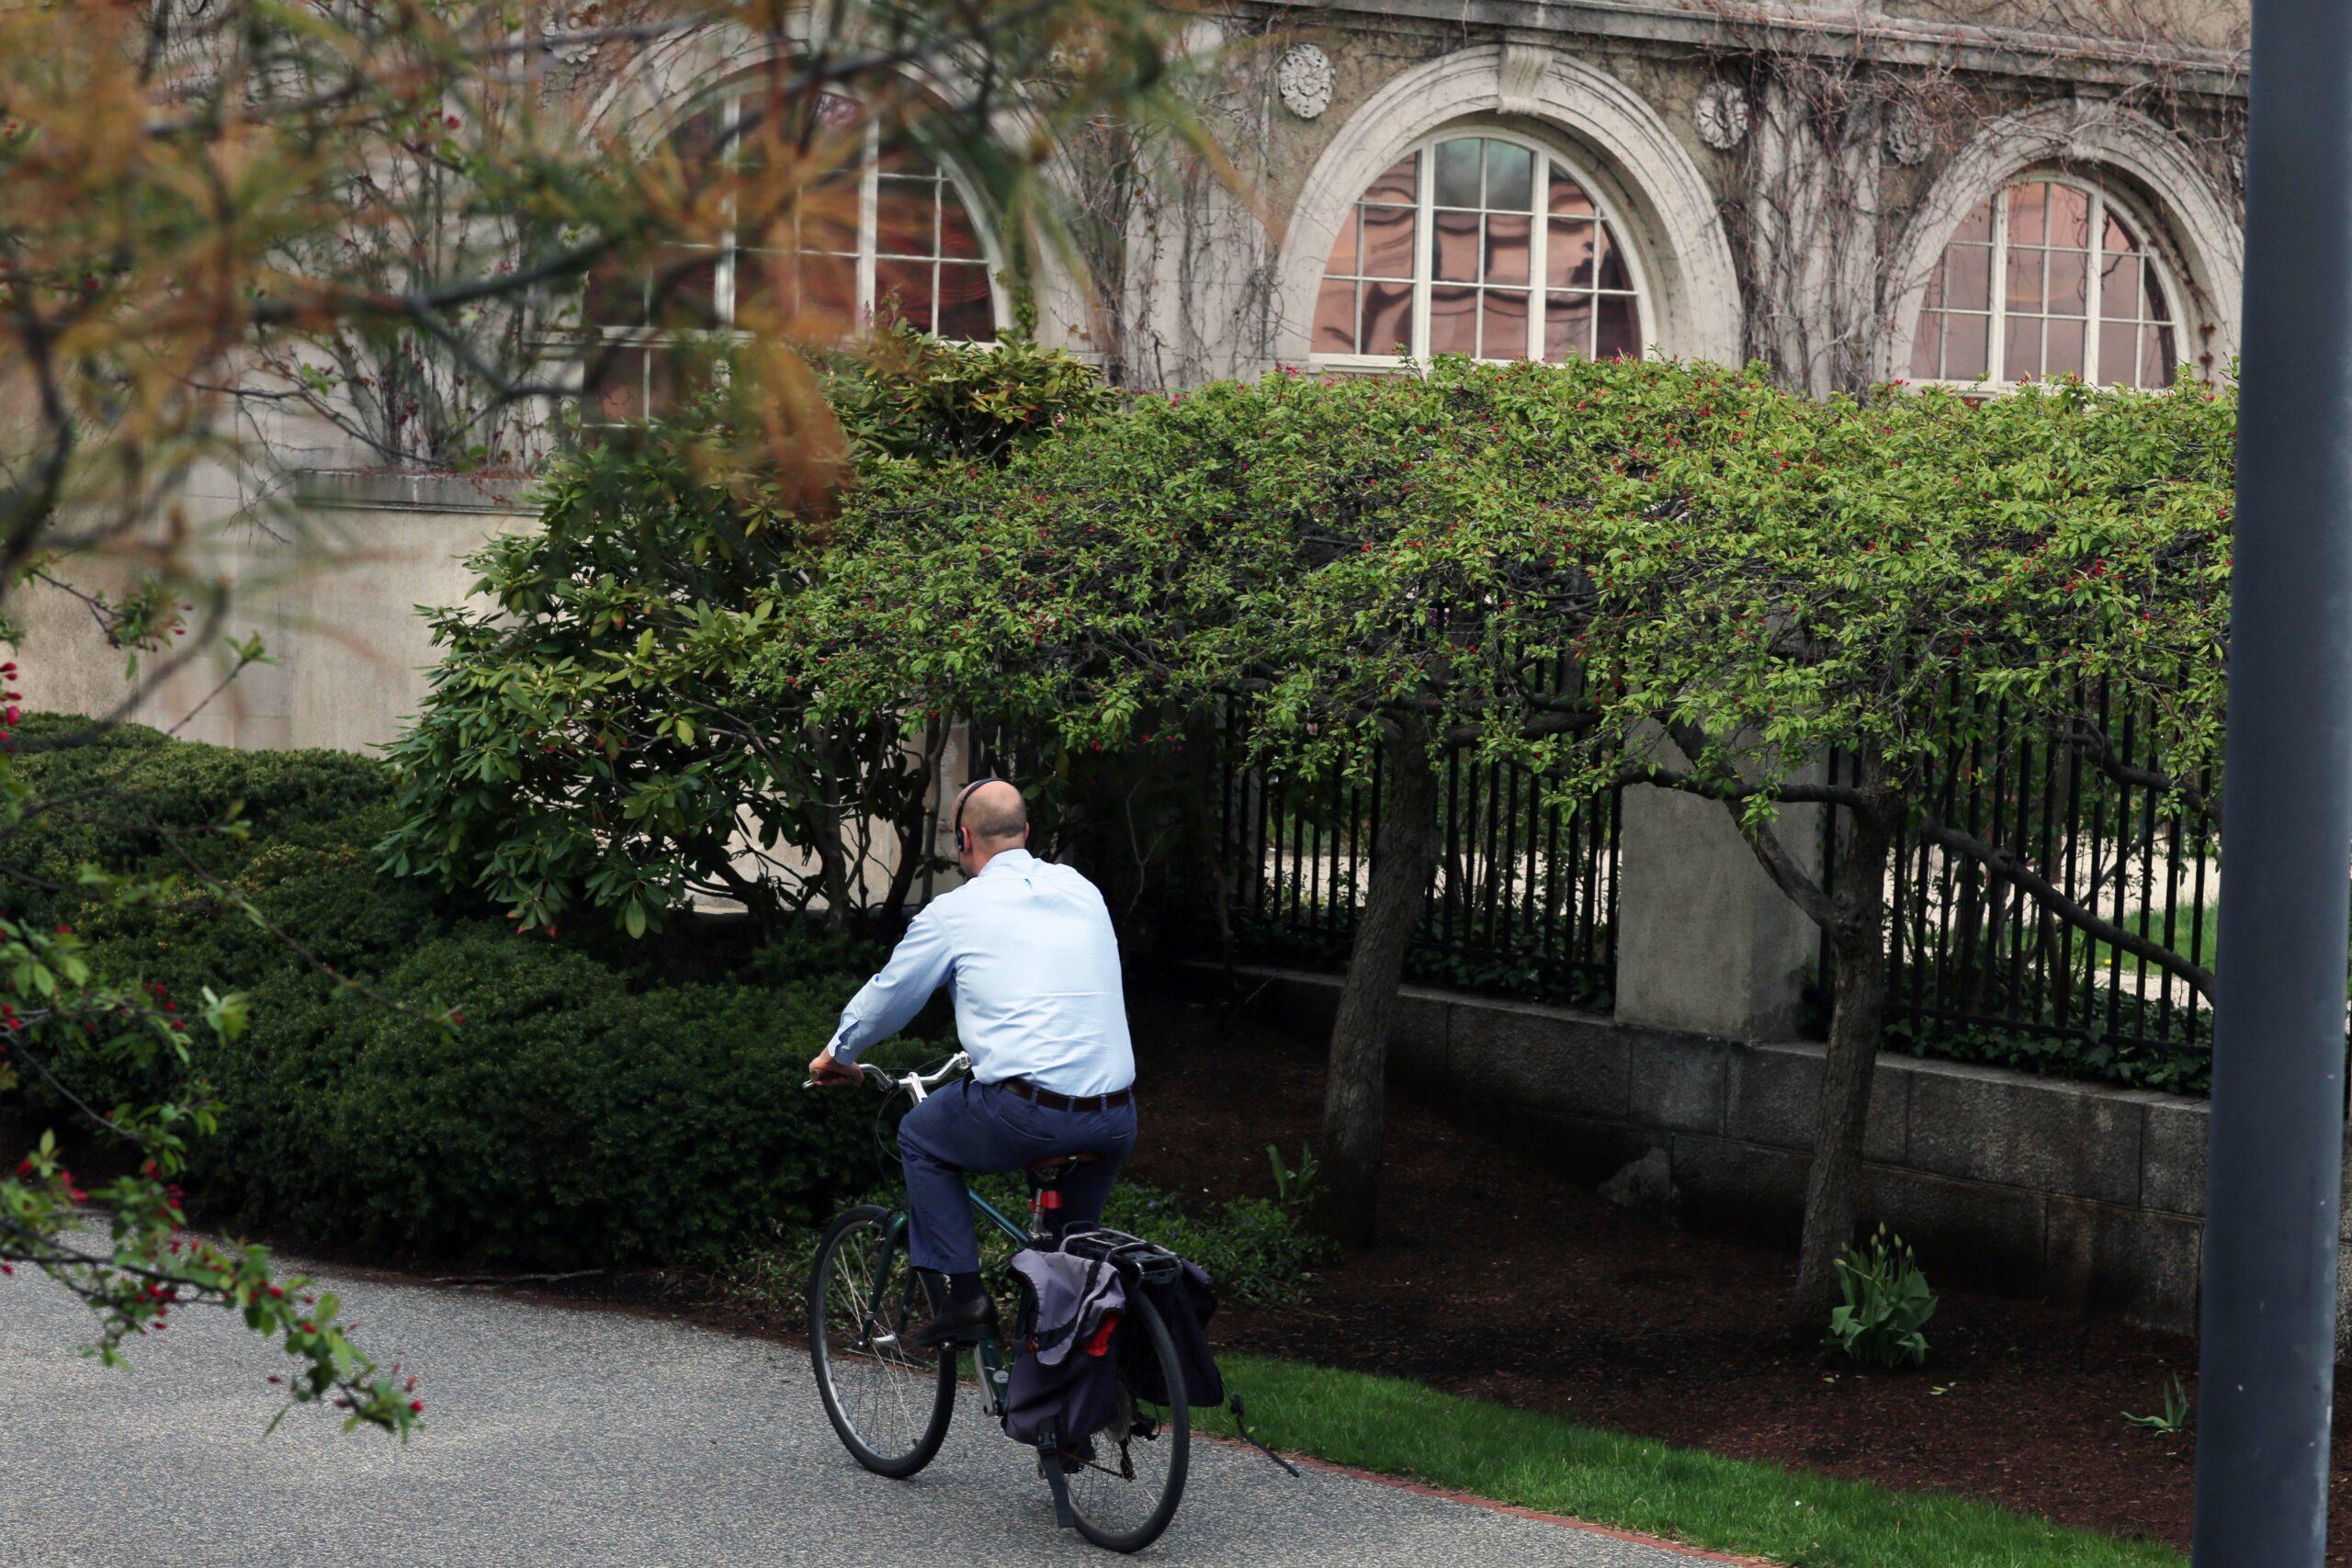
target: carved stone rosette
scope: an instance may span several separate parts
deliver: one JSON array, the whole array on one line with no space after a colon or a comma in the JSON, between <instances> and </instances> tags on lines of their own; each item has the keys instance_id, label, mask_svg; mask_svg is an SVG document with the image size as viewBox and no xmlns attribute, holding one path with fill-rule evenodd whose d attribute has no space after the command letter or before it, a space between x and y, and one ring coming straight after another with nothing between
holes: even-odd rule
<instances>
[{"instance_id":1,"label":"carved stone rosette","mask_svg":"<svg viewBox=\"0 0 2352 1568\"><path fill-rule=\"evenodd\" d=\"M1328 108L1333 95L1334 67L1328 54L1315 44L1304 43L1292 46L1279 58L1275 81L1283 102L1291 112L1302 119L1315 119Z\"/></svg>"},{"instance_id":2,"label":"carved stone rosette","mask_svg":"<svg viewBox=\"0 0 2352 1568\"><path fill-rule=\"evenodd\" d=\"M1695 107L1695 125L1703 142L1719 151L1728 151L1739 144L1748 133L1751 109L1745 90L1730 82L1713 81L1702 88Z\"/></svg>"}]
</instances>

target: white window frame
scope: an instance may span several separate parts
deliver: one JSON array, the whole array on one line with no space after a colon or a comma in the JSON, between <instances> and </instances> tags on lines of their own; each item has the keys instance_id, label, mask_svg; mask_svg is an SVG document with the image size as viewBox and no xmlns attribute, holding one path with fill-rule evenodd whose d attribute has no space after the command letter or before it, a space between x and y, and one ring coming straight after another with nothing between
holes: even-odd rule
<instances>
[{"instance_id":1,"label":"white window frame","mask_svg":"<svg viewBox=\"0 0 2352 1568\"><path fill-rule=\"evenodd\" d=\"M1422 138L1381 166L1381 174L1409 155L1419 161L1416 182L1416 224L1410 353L1405 355L1310 353L1307 363L1312 369L1386 371L1408 366L1428 367L1435 357L1429 350L1431 294L1434 288L1435 191L1434 151L1441 143L1470 138L1504 141L1529 150L1535 157L1531 230L1528 350L1521 357L1542 363L1547 295L1550 166L1556 162L1586 194L1626 264L1642 333L1641 357L1654 356L1651 311L1657 298L1637 249L1628 242L1626 225L1601 186L1578 162L1550 143L1505 128L1457 122ZM1359 220L1363 189L1350 197L1343 222ZM1328 256L1315 277L1318 308L1322 283L1329 276ZM1514 363L1518 361L1481 360L1485 363Z\"/></svg>"},{"instance_id":2,"label":"white window frame","mask_svg":"<svg viewBox=\"0 0 2352 1568\"><path fill-rule=\"evenodd\" d=\"M2010 192L2026 184L2065 186L2086 193L2089 199L2090 264L2086 281L2084 383L2096 388L2109 385L2098 378L2103 327L2103 220L2110 207L2140 240L2139 254L2161 288L2172 319L2176 359L2181 347L2183 296L2157 243L2159 230L2132 201L2119 200L2099 182L2053 171L2026 170L2003 181L1990 197L1993 209L1986 372L1981 378L1905 378L1909 383L1977 391L2013 389L2019 382L2006 367ZM1901 363L1907 366L1917 350L1920 321L1928 308L1924 304L1913 312L1910 336ZM1935 266L1940 268L1958 233L1956 225L1936 254ZM2145 315L2144 303L2141 319L2132 328L2136 337ZM1950 314L1948 307L1938 307L1939 315Z\"/></svg>"}]
</instances>

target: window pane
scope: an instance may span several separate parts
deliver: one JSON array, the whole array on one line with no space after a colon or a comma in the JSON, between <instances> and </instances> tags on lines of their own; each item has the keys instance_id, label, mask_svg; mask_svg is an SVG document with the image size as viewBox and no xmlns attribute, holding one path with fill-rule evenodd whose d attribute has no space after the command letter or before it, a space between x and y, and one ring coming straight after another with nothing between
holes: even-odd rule
<instances>
[{"instance_id":1,"label":"window pane","mask_svg":"<svg viewBox=\"0 0 2352 1568\"><path fill-rule=\"evenodd\" d=\"M770 250L737 252L734 265L734 323L774 327L778 316L788 316L799 309L797 267L793 253Z\"/></svg>"},{"instance_id":2,"label":"window pane","mask_svg":"<svg viewBox=\"0 0 2352 1568\"><path fill-rule=\"evenodd\" d=\"M1946 288L1945 302L1955 310L1987 310L1991 305L1990 277L1993 251L1989 245L1956 244L1948 249L1943 265Z\"/></svg>"},{"instance_id":3,"label":"window pane","mask_svg":"<svg viewBox=\"0 0 2352 1568\"><path fill-rule=\"evenodd\" d=\"M2089 242L2089 198L2085 191L2070 186L2053 185L2049 188L2048 208L2049 244L2059 247L2087 248Z\"/></svg>"},{"instance_id":4,"label":"window pane","mask_svg":"<svg viewBox=\"0 0 2352 1568\"><path fill-rule=\"evenodd\" d=\"M1599 254L1598 285L1600 288L1630 291L1634 285L1623 254L1610 227L1605 222L1598 226Z\"/></svg>"},{"instance_id":5,"label":"window pane","mask_svg":"<svg viewBox=\"0 0 2352 1568\"><path fill-rule=\"evenodd\" d=\"M1478 215L1469 212L1439 211L1434 217L1435 231L1432 261L1432 276L1441 280L1475 281L1478 278Z\"/></svg>"},{"instance_id":6,"label":"window pane","mask_svg":"<svg viewBox=\"0 0 2352 1568\"><path fill-rule=\"evenodd\" d=\"M1915 379L1932 379L1939 377L1943 315L1939 310L1928 310L1921 312L1916 333L1909 374Z\"/></svg>"},{"instance_id":7,"label":"window pane","mask_svg":"<svg viewBox=\"0 0 2352 1568\"><path fill-rule=\"evenodd\" d=\"M933 262L885 258L876 263L875 313L878 320L902 321L922 331L931 331L934 324L934 287Z\"/></svg>"},{"instance_id":8,"label":"window pane","mask_svg":"<svg viewBox=\"0 0 2352 1568\"><path fill-rule=\"evenodd\" d=\"M1556 217L1593 217L1597 210L1590 197L1567 171L1555 163L1549 169L1547 203L1548 212Z\"/></svg>"},{"instance_id":9,"label":"window pane","mask_svg":"<svg viewBox=\"0 0 2352 1568\"><path fill-rule=\"evenodd\" d=\"M2147 320L2168 322L2172 318L2164 291L2155 275L2152 272L2143 271L2143 288L2145 296L2144 316Z\"/></svg>"},{"instance_id":10,"label":"window pane","mask_svg":"<svg viewBox=\"0 0 2352 1568\"><path fill-rule=\"evenodd\" d=\"M2136 385L2135 362L2139 347L2139 329L2128 323L2114 323L2105 326L2101 336L2098 381L2104 386Z\"/></svg>"},{"instance_id":11,"label":"window pane","mask_svg":"<svg viewBox=\"0 0 2352 1568\"><path fill-rule=\"evenodd\" d=\"M1401 208L1365 207L1362 219L1364 276L1391 278L1409 278L1413 274L1417 216L1412 209Z\"/></svg>"},{"instance_id":12,"label":"window pane","mask_svg":"<svg viewBox=\"0 0 2352 1568\"><path fill-rule=\"evenodd\" d=\"M1351 209L1340 224L1327 262L1327 273L1348 276L1359 276L1358 264L1358 215L1356 209Z\"/></svg>"},{"instance_id":13,"label":"window pane","mask_svg":"<svg viewBox=\"0 0 2352 1568\"><path fill-rule=\"evenodd\" d=\"M1605 359L1621 355L1629 357L1639 357L1642 349L1635 300L1626 297L1602 297L1596 301L1596 357Z\"/></svg>"},{"instance_id":14,"label":"window pane","mask_svg":"<svg viewBox=\"0 0 2352 1568\"><path fill-rule=\"evenodd\" d=\"M2152 325L2143 328L2143 346L2141 385L2151 388L2162 388L2171 385L2177 368L2175 355L2172 333L2168 327Z\"/></svg>"},{"instance_id":15,"label":"window pane","mask_svg":"<svg viewBox=\"0 0 2352 1568\"><path fill-rule=\"evenodd\" d=\"M2047 229L2045 218L2049 186L2041 183L2028 183L2014 187L2009 194L2009 243L2013 245L2040 245L2045 243Z\"/></svg>"},{"instance_id":16,"label":"window pane","mask_svg":"<svg viewBox=\"0 0 2352 1568\"><path fill-rule=\"evenodd\" d=\"M1312 352L1323 354L1349 354L1356 351L1356 285L1351 280L1327 278L1320 287L1312 340Z\"/></svg>"},{"instance_id":17,"label":"window pane","mask_svg":"<svg viewBox=\"0 0 2352 1568\"><path fill-rule=\"evenodd\" d=\"M943 180L940 192L940 254L945 257L979 261L985 256L976 225L961 197L951 183Z\"/></svg>"},{"instance_id":18,"label":"window pane","mask_svg":"<svg viewBox=\"0 0 2352 1568\"><path fill-rule=\"evenodd\" d=\"M716 304L717 251L662 246L649 283L651 323L673 330L708 330L719 324Z\"/></svg>"},{"instance_id":19,"label":"window pane","mask_svg":"<svg viewBox=\"0 0 2352 1568\"><path fill-rule=\"evenodd\" d=\"M1434 200L1440 206L1475 208L1480 204L1480 152L1482 138L1461 138L1440 143L1435 150Z\"/></svg>"},{"instance_id":20,"label":"window pane","mask_svg":"<svg viewBox=\"0 0 2352 1568\"><path fill-rule=\"evenodd\" d=\"M797 308L804 313L838 319L844 323L854 320L857 310L855 257L804 254L797 258L800 296Z\"/></svg>"},{"instance_id":21,"label":"window pane","mask_svg":"<svg viewBox=\"0 0 2352 1568\"><path fill-rule=\"evenodd\" d=\"M927 257L936 254L937 180L930 178L881 177L876 182L876 248L880 254Z\"/></svg>"},{"instance_id":22,"label":"window pane","mask_svg":"<svg viewBox=\"0 0 2352 1568\"><path fill-rule=\"evenodd\" d=\"M2009 252L2007 271L2007 305L2011 311L2039 313L2044 309L2043 282L2044 252L2039 248L2013 247Z\"/></svg>"},{"instance_id":23,"label":"window pane","mask_svg":"<svg viewBox=\"0 0 2352 1568\"><path fill-rule=\"evenodd\" d=\"M2080 316L2087 311L2087 273L2088 253L2075 250L2054 250L2049 253L2049 310L2052 314Z\"/></svg>"},{"instance_id":24,"label":"window pane","mask_svg":"<svg viewBox=\"0 0 2352 1568\"><path fill-rule=\"evenodd\" d=\"M2086 324L2079 319L2054 318L2047 323L2043 362L2048 374L2085 374Z\"/></svg>"},{"instance_id":25,"label":"window pane","mask_svg":"<svg viewBox=\"0 0 2352 1568\"><path fill-rule=\"evenodd\" d=\"M1554 287L1590 288L1594 281L1597 225L1590 220L1552 220L1547 239L1546 280Z\"/></svg>"},{"instance_id":26,"label":"window pane","mask_svg":"<svg viewBox=\"0 0 2352 1568\"><path fill-rule=\"evenodd\" d=\"M1487 187L1486 205L1492 209L1515 212L1530 212L1532 203L1533 154L1525 148L1511 143L1490 140L1486 142Z\"/></svg>"},{"instance_id":27,"label":"window pane","mask_svg":"<svg viewBox=\"0 0 2352 1568\"><path fill-rule=\"evenodd\" d=\"M1367 283L1362 290L1360 352L1374 355L1406 355L1411 352L1411 327L1412 288L1410 283Z\"/></svg>"},{"instance_id":28,"label":"window pane","mask_svg":"<svg viewBox=\"0 0 2352 1568\"><path fill-rule=\"evenodd\" d=\"M1399 160L1374 182L1361 198L1366 202L1412 205L1417 201L1419 155L1416 152Z\"/></svg>"},{"instance_id":29,"label":"window pane","mask_svg":"<svg viewBox=\"0 0 2352 1568\"><path fill-rule=\"evenodd\" d=\"M1484 265L1484 278L1487 282L1522 285L1529 281L1531 256L1531 220L1525 217L1491 215L1486 220L1487 245Z\"/></svg>"},{"instance_id":30,"label":"window pane","mask_svg":"<svg viewBox=\"0 0 2352 1568\"><path fill-rule=\"evenodd\" d=\"M1962 220L1953 235L1955 243L1991 243L1994 227L1992 204L1988 201L1973 209Z\"/></svg>"},{"instance_id":31,"label":"window pane","mask_svg":"<svg viewBox=\"0 0 2352 1568\"><path fill-rule=\"evenodd\" d=\"M584 393L594 420L602 423L628 423L644 419L646 407L644 392L647 351L639 347L591 354Z\"/></svg>"},{"instance_id":32,"label":"window pane","mask_svg":"<svg viewBox=\"0 0 2352 1568\"><path fill-rule=\"evenodd\" d=\"M1485 292L1482 302L1480 355L1488 359L1514 359L1525 357L1528 352L1529 294L1521 290L1492 289Z\"/></svg>"},{"instance_id":33,"label":"window pane","mask_svg":"<svg viewBox=\"0 0 2352 1568\"><path fill-rule=\"evenodd\" d=\"M1951 314L1946 318L1942 373L1945 378L1966 381L1974 380L1988 374L1990 316Z\"/></svg>"},{"instance_id":34,"label":"window pane","mask_svg":"<svg viewBox=\"0 0 2352 1568\"><path fill-rule=\"evenodd\" d=\"M940 337L961 342L984 342L993 338L996 329L993 300L985 264L942 262L938 268L938 311L935 331Z\"/></svg>"},{"instance_id":35,"label":"window pane","mask_svg":"<svg viewBox=\"0 0 2352 1568\"><path fill-rule=\"evenodd\" d=\"M583 305L584 324L621 327L642 326L646 317L645 282L636 264L628 258L608 254L587 277Z\"/></svg>"},{"instance_id":36,"label":"window pane","mask_svg":"<svg viewBox=\"0 0 2352 1568\"><path fill-rule=\"evenodd\" d=\"M1554 293L1546 297L1544 358L1556 362L1591 356L1593 301L1589 296Z\"/></svg>"},{"instance_id":37,"label":"window pane","mask_svg":"<svg viewBox=\"0 0 2352 1568\"><path fill-rule=\"evenodd\" d=\"M2006 324L2004 374L2009 381L2039 376L2041 369L2041 320L2037 317L2010 317Z\"/></svg>"},{"instance_id":38,"label":"window pane","mask_svg":"<svg viewBox=\"0 0 2352 1568\"><path fill-rule=\"evenodd\" d=\"M1472 355L1476 349L1476 289L1465 288L1431 288L1430 310L1430 353Z\"/></svg>"},{"instance_id":39,"label":"window pane","mask_svg":"<svg viewBox=\"0 0 2352 1568\"><path fill-rule=\"evenodd\" d=\"M2111 254L2106 257L2101 278L2102 315L2109 320L2129 321L2137 319L2140 312L2140 279L2143 264L2139 256L2129 254Z\"/></svg>"},{"instance_id":40,"label":"window pane","mask_svg":"<svg viewBox=\"0 0 2352 1568\"><path fill-rule=\"evenodd\" d=\"M1939 262L1929 272L1923 297L1922 309L1928 310L1939 310L1944 304L1943 287L1945 261L1939 258Z\"/></svg>"},{"instance_id":41,"label":"window pane","mask_svg":"<svg viewBox=\"0 0 2352 1568\"><path fill-rule=\"evenodd\" d=\"M2109 209L2106 214L2103 225L2103 247L2109 252L2133 251L2140 248L2129 227Z\"/></svg>"}]
</instances>

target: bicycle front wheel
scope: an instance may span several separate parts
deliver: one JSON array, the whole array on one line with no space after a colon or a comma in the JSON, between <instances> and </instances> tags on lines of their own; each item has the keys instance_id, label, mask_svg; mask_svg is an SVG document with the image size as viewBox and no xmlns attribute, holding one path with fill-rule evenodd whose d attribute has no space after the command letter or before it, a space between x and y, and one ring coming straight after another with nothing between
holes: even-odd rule
<instances>
[{"instance_id":1,"label":"bicycle front wheel","mask_svg":"<svg viewBox=\"0 0 2352 1568\"><path fill-rule=\"evenodd\" d=\"M1172 1517L1183 1492L1189 1466L1189 1412L1181 1366L1164 1320L1140 1290L1130 1290L1124 1334L1132 1337L1119 1357L1117 1409L1106 1425L1073 1444L1062 1444L1061 1458L1076 1527L1088 1540L1109 1550L1128 1553L1144 1549L1161 1534Z\"/></svg>"},{"instance_id":2,"label":"bicycle front wheel","mask_svg":"<svg viewBox=\"0 0 2352 1568\"><path fill-rule=\"evenodd\" d=\"M877 1205L859 1205L839 1215L822 1236L812 1270L808 1296L808 1337L812 1371L828 1419L852 1457L870 1471L895 1478L912 1476L934 1458L949 1427L956 1393L956 1352L951 1348L922 1349L910 1344L910 1333L922 1314L921 1288L908 1257L902 1221Z\"/></svg>"}]
</instances>

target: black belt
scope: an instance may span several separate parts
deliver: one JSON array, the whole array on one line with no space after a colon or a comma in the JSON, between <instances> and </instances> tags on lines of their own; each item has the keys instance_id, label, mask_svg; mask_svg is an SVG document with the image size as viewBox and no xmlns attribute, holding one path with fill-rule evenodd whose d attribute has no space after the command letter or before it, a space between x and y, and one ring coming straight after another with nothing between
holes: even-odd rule
<instances>
[{"instance_id":1,"label":"black belt","mask_svg":"<svg viewBox=\"0 0 2352 1568\"><path fill-rule=\"evenodd\" d=\"M1001 1079L998 1086L1016 1096L1050 1109L1086 1111L1114 1109L1132 1103L1133 1089L1125 1089L1100 1096L1072 1097L1040 1088L1018 1077Z\"/></svg>"}]
</instances>

